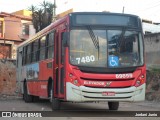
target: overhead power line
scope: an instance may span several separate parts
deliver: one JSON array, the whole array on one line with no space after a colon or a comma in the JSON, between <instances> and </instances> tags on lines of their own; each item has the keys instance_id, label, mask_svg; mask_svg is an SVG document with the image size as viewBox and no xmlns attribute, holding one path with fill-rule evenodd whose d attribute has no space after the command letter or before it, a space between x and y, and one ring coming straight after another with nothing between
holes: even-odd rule
<instances>
[{"instance_id":1,"label":"overhead power line","mask_svg":"<svg viewBox=\"0 0 160 120\"><path fill-rule=\"evenodd\" d=\"M144 9L142 10L136 11L136 13L139 12L141 12L152 9L153 8L160 6L160 4L158 4Z\"/></svg>"}]
</instances>

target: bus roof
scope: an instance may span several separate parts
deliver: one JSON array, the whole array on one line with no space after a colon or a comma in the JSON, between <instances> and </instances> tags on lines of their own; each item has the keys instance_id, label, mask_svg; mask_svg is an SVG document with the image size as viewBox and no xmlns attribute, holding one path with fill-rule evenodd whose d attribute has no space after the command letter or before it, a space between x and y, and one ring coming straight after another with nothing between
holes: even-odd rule
<instances>
[{"instance_id":1,"label":"bus roof","mask_svg":"<svg viewBox=\"0 0 160 120\"><path fill-rule=\"evenodd\" d=\"M23 46L41 36L52 30L54 29L52 28L54 28L58 25L65 21L68 16L77 15L110 15L123 16L127 16L139 18L139 16L130 14L117 13L103 12L71 12L73 13L69 13L65 16L59 19L52 23L48 26L42 30L37 33L33 36L19 45L18 45L17 49L18 48L21 46Z\"/></svg>"},{"instance_id":2,"label":"bus roof","mask_svg":"<svg viewBox=\"0 0 160 120\"><path fill-rule=\"evenodd\" d=\"M68 14L82 14L86 15L89 14L93 15L93 14L106 15L116 15L123 16L127 16L140 17L138 16L133 14L119 13L105 12L73 12Z\"/></svg>"}]
</instances>

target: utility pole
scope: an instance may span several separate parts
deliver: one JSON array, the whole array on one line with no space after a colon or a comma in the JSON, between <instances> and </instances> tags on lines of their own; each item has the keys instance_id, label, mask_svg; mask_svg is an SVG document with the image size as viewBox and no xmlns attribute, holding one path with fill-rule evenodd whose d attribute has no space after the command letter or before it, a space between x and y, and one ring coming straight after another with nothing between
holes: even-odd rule
<instances>
[{"instance_id":1,"label":"utility pole","mask_svg":"<svg viewBox=\"0 0 160 120\"><path fill-rule=\"evenodd\" d=\"M56 16L56 0L54 0L54 6L55 4L54 11L54 16Z\"/></svg>"},{"instance_id":2,"label":"utility pole","mask_svg":"<svg viewBox=\"0 0 160 120\"><path fill-rule=\"evenodd\" d=\"M4 38L3 51L3 59L5 56L5 48L6 44L5 39L5 32L4 34Z\"/></svg>"},{"instance_id":3,"label":"utility pole","mask_svg":"<svg viewBox=\"0 0 160 120\"><path fill-rule=\"evenodd\" d=\"M123 12L124 14L124 11L125 7L123 6L122 14Z\"/></svg>"},{"instance_id":4,"label":"utility pole","mask_svg":"<svg viewBox=\"0 0 160 120\"><path fill-rule=\"evenodd\" d=\"M53 12L52 21L53 23L56 19L56 0L54 0L54 5Z\"/></svg>"}]
</instances>

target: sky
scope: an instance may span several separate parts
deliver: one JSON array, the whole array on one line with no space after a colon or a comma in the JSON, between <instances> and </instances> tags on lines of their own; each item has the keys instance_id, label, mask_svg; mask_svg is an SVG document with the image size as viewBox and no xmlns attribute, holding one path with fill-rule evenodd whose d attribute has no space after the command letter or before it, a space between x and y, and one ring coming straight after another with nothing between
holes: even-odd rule
<instances>
[{"instance_id":1,"label":"sky","mask_svg":"<svg viewBox=\"0 0 160 120\"><path fill-rule=\"evenodd\" d=\"M151 20L154 22L156 22L160 23L160 0L56 0L56 3L57 7L56 12L57 14L69 9L74 8L72 9L76 12L81 11L85 12L86 11L95 11L93 12L99 11L97 12L106 11L120 13L122 13L124 7L124 13L130 14L134 14L139 16L144 19ZM0 12L9 12L9 13L23 9L28 9L32 4L37 6L45 0L43 0L0 0ZM54 3L54 0L46 0L47 1Z\"/></svg>"}]
</instances>

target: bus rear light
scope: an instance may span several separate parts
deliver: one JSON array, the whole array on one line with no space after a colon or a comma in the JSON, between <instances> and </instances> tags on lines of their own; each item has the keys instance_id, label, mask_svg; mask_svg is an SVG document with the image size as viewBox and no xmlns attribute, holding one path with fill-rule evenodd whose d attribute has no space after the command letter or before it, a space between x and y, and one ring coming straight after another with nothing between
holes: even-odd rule
<instances>
[{"instance_id":1,"label":"bus rear light","mask_svg":"<svg viewBox=\"0 0 160 120\"><path fill-rule=\"evenodd\" d=\"M140 75L135 84L135 87L139 87L141 85L145 82L145 76L144 75Z\"/></svg>"}]
</instances>

